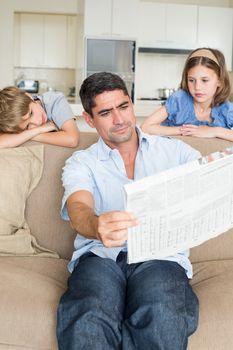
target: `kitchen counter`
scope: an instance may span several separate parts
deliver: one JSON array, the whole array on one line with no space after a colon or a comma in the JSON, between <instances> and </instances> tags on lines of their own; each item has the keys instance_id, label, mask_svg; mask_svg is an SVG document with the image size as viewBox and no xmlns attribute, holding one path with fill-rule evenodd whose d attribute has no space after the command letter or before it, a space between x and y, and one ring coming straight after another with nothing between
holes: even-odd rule
<instances>
[{"instance_id":1,"label":"kitchen counter","mask_svg":"<svg viewBox=\"0 0 233 350\"><path fill-rule=\"evenodd\" d=\"M137 121L137 125L141 125L144 119L152 113L161 106L161 101L147 101L137 100L135 104L134 103L134 108ZM78 104L70 104L71 107L74 114L77 118L77 124L79 128L80 131L91 131L95 132L95 129L89 127L85 121L82 116L83 108L81 103L76 103Z\"/></svg>"},{"instance_id":2,"label":"kitchen counter","mask_svg":"<svg viewBox=\"0 0 233 350\"><path fill-rule=\"evenodd\" d=\"M134 108L136 117L140 117L144 118L148 116L154 111L161 106L161 101L153 101L151 100L147 101L141 100L137 100L135 104L134 103ZM83 111L83 108L81 103L76 103L78 104L70 104L70 105L75 116L81 116Z\"/></svg>"}]
</instances>

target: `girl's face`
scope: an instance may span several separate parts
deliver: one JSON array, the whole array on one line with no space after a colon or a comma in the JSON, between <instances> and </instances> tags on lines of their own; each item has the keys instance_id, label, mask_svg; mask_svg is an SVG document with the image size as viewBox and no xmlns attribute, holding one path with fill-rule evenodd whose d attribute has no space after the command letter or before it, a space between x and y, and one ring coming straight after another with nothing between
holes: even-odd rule
<instances>
[{"instance_id":1,"label":"girl's face","mask_svg":"<svg viewBox=\"0 0 233 350\"><path fill-rule=\"evenodd\" d=\"M202 103L209 103L209 106L210 105L212 101L218 87L220 87L220 81L215 71L202 65L197 65L189 70L188 73L187 77L188 87L190 93L194 99L195 102Z\"/></svg>"},{"instance_id":2,"label":"girl's face","mask_svg":"<svg viewBox=\"0 0 233 350\"><path fill-rule=\"evenodd\" d=\"M31 129L37 127L46 123L47 121L47 116L41 104L34 101L32 101L29 106L29 112L21 118L21 122L20 122L19 126L21 130Z\"/></svg>"}]
</instances>

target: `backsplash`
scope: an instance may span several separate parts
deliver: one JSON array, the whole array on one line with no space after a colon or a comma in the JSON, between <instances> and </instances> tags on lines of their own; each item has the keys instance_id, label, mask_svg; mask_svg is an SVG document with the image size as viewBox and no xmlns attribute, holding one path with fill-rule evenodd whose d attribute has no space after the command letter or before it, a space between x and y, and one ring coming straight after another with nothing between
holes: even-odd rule
<instances>
[{"instance_id":1,"label":"backsplash","mask_svg":"<svg viewBox=\"0 0 233 350\"><path fill-rule=\"evenodd\" d=\"M163 88L170 88L177 89L180 83L183 69L184 65L187 55L152 54L146 53L140 53L137 60L136 89L136 94L137 98L146 97L158 97L158 89Z\"/></svg>"},{"instance_id":2,"label":"backsplash","mask_svg":"<svg viewBox=\"0 0 233 350\"><path fill-rule=\"evenodd\" d=\"M32 79L39 80L40 86L39 90L39 94L40 94L48 90L54 90L63 92L67 96L71 88L75 86L75 69L57 69L35 68L14 68L14 79L15 81L23 79Z\"/></svg>"}]
</instances>

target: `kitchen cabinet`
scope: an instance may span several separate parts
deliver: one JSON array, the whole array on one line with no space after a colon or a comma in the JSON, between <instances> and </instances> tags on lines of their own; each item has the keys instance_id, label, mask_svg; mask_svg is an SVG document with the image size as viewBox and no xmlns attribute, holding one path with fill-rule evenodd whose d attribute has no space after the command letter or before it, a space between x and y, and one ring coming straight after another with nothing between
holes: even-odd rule
<instances>
[{"instance_id":1,"label":"kitchen cabinet","mask_svg":"<svg viewBox=\"0 0 233 350\"><path fill-rule=\"evenodd\" d=\"M84 36L116 36L128 38L136 38L138 35L138 17L139 0L98 0L98 4L95 0L85 0L84 21Z\"/></svg>"},{"instance_id":2,"label":"kitchen cabinet","mask_svg":"<svg viewBox=\"0 0 233 350\"><path fill-rule=\"evenodd\" d=\"M222 51L226 59L227 66L228 70L232 70L232 43L233 35L232 37L233 21L233 10L230 8L212 7L208 7L200 6L198 12L198 47L207 47L216 48Z\"/></svg>"},{"instance_id":3,"label":"kitchen cabinet","mask_svg":"<svg viewBox=\"0 0 233 350\"><path fill-rule=\"evenodd\" d=\"M18 32L17 37L18 41L15 52L15 66L26 67L64 68L75 68L76 46L75 40L76 34L76 16L37 14L17 14L15 17L15 32Z\"/></svg>"},{"instance_id":4,"label":"kitchen cabinet","mask_svg":"<svg viewBox=\"0 0 233 350\"><path fill-rule=\"evenodd\" d=\"M43 48L44 26L44 17L39 14L31 15L33 14L15 14L15 34L16 32L18 37L15 41L17 44L17 50L15 53L15 66L35 67L43 65L43 59L44 53Z\"/></svg>"},{"instance_id":5,"label":"kitchen cabinet","mask_svg":"<svg viewBox=\"0 0 233 350\"><path fill-rule=\"evenodd\" d=\"M178 48L183 49L192 49L196 47L197 37L197 5L191 5L167 4L159 3L141 2L139 6L139 11L140 15L138 24L139 28L138 45L144 47Z\"/></svg>"}]
</instances>

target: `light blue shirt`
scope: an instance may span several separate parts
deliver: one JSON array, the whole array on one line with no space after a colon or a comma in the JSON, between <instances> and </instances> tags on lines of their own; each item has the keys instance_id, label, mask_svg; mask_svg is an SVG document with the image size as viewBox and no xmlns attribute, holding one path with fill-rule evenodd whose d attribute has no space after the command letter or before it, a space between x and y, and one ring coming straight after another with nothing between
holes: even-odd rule
<instances>
[{"instance_id":1,"label":"light blue shirt","mask_svg":"<svg viewBox=\"0 0 233 350\"><path fill-rule=\"evenodd\" d=\"M109 148L100 137L99 141L87 149L75 152L66 162L63 172L62 178L65 191L63 196L61 213L64 220L69 220L66 205L67 198L73 193L77 191L84 190L91 192L94 198L95 208L94 208L96 215L109 211L124 210L124 200L123 185L132 182L127 176L123 160L118 150ZM135 162L134 181L179 165L201 157L200 153L178 139L144 134L138 127L139 146ZM70 263L68 267L71 273L80 256L89 251L90 251L103 258L107 257L115 260L121 250L127 251L127 245L114 248L106 248L99 240L89 239L77 234L74 244L75 249ZM188 251L186 251L166 258L166 260L175 261L185 268L188 278L192 277L192 267L188 257Z\"/></svg>"},{"instance_id":2,"label":"light blue shirt","mask_svg":"<svg viewBox=\"0 0 233 350\"><path fill-rule=\"evenodd\" d=\"M164 104L166 108L168 115L167 119L160 124L166 126L180 126L184 124L203 125L211 126L216 127L222 127L226 128L231 129L233 128L233 103L227 101L219 105L212 107L211 112L212 122L204 121L199 121L195 114L193 98L190 94L183 90L179 89L168 98Z\"/></svg>"}]
</instances>

